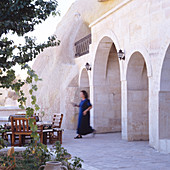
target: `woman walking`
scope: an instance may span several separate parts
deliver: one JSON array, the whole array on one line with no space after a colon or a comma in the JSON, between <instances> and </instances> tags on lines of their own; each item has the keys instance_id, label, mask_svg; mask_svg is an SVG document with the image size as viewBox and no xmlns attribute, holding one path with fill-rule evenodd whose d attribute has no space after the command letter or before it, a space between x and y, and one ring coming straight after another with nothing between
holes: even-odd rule
<instances>
[{"instance_id":1,"label":"woman walking","mask_svg":"<svg viewBox=\"0 0 170 170\"><path fill-rule=\"evenodd\" d=\"M95 130L90 126L90 111L92 108L92 106L89 99L88 98L88 93L86 91L82 90L80 93L81 101L79 105L74 104L75 107L79 107L79 115L78 120L77 133L78 135L74 138L77 139L82 138L82 135L86 135L92 133L94 134Z\"/></svg>"}]
</instances>

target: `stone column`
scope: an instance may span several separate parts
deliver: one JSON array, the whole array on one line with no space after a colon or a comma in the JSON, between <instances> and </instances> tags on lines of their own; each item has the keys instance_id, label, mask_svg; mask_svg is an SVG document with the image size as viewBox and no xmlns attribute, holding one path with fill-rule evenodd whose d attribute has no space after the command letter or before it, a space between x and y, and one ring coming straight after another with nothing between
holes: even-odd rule
<instances>
[{"instance_id":1,"label":"stone column","mask_svg":"<svg viewBox=\"0 0 170 170\"><path fill-rule=\"evenodd\" d=\"M127 131L127 82L126 80L122 80L121 83L121 118L122 134L122 139L127 140L128 140Z\"/></svg>"}]
</instances>

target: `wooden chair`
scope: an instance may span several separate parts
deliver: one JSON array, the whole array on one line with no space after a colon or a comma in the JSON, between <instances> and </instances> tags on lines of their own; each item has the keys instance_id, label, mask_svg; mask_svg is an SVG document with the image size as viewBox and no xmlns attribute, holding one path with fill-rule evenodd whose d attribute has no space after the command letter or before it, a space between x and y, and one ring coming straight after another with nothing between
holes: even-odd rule
<instances>
[{"instance_id":1,"label":"wooden chair","mask_svg":"<svg viewBox=\"0 0 170 170\"><path fill-rule=\"evenodd\" d=\"M35 119L35 117L27 118L11 117L11 124L12 134L12 138L11 145L14 146L22 146L23 143L24 145L25 140L25 136L31 136L32 131L30 129L29 124L28 122L30 118ZM37 131L40 136L40 142L43 143L43 125L42 127L41 125L40 130ZM15 144L15 136L19 136L19 144ZM34 123L36 126L36 121Z\"/></svg>"},{"instance_id":2,"label":"wooden chair","mask_svg":"<svg viewBox=\"0 0 170 170\"><path fill-rule=\"evenodd\" d=\"M52 124L52 129L53 129L52 133L49 134L49 140L52 145L55 141L59 140L62 145L62 135L63 129L61 129L61 126L63 118L63 114L54 114ZM57 132L57 136L53 134L56 132Z\"/></svg>"},{"instance_id":3,"label":"wooden chair","mask_svg":"<svg viewBox=\"0 0 170 170\"><path fill-rule=\"evenodd\" d=\"M6 131L5 140L8 141L9 137L7 136L10 136L10 140L12 144L12 131L8 131L7 133ZM20 116L21 115L22 116L26 116L26 113L15 113L14 115ZM18 139L16 135L15 137L15 140L18 140L19 138Z\"/></svg>"},{"instance_id":4,"label":"wooden chair","mask_svg":"<svg viewBox=\"0 0 170 170\"><path fill-rule=\"evenodd\" d=\"M63 114L62 114L56 113L58 114L54 114L52 122L52 127L55 128L61 128L61 126L63 118Z\"/></svg>"},{"instance_id":5,"label":"wooden chair","mask_svg":"<svg viewBox=\"0 0 170 170\"><path fill-rule=\"evenodd\" d=\"M22 114L19 113L14 114L17 115L26 115L26 113L20 113Z\"/></svg>"}]
</instances>

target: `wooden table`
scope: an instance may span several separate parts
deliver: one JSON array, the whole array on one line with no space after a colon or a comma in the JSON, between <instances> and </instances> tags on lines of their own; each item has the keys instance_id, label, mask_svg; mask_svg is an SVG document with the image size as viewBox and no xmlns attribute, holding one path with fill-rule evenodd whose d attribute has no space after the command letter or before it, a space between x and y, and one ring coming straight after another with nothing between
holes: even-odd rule
<instances>
[{"instance_id":1,"label":"wooden table","mask_svg":"<svg viewBox=\"0 0 170 170\"><path fill-rule=\"evenodd\" d=\"M36 124L39 128L42 124L43 126L43 144L47 145L47 133L53 132L53 129L51 128L52 126L52 122L36 122ZM7 129L11 129L11 122L7 122L6 127ZM12 132L11 131L6 135L10 135L10 139L11 138Z\"/></svg>"}]
</instances>

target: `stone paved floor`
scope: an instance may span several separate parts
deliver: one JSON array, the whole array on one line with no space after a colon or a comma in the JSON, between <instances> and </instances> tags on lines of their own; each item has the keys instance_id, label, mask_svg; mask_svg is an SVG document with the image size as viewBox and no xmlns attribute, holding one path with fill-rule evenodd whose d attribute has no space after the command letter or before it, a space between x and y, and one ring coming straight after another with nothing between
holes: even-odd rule
<instances>
[{"instance_id":1,"label":"stone paved floor","mask_svg":"<svg viewBox=\"0 0 170 170\"><path fill-rule=\"evenodd\" d=\"M94 138L90 134L82 139L73 140L73 138L75 135L75 131L70 131L66 130L63 135L63 145L73 156L77 156L83 159L85 164L83 169L90 170L146 170L170 170L170 154L162 154L156 151L149 146L148 142L128 142L121 139L120 133L97 134Z\"/></svg>"}]
</instances>

